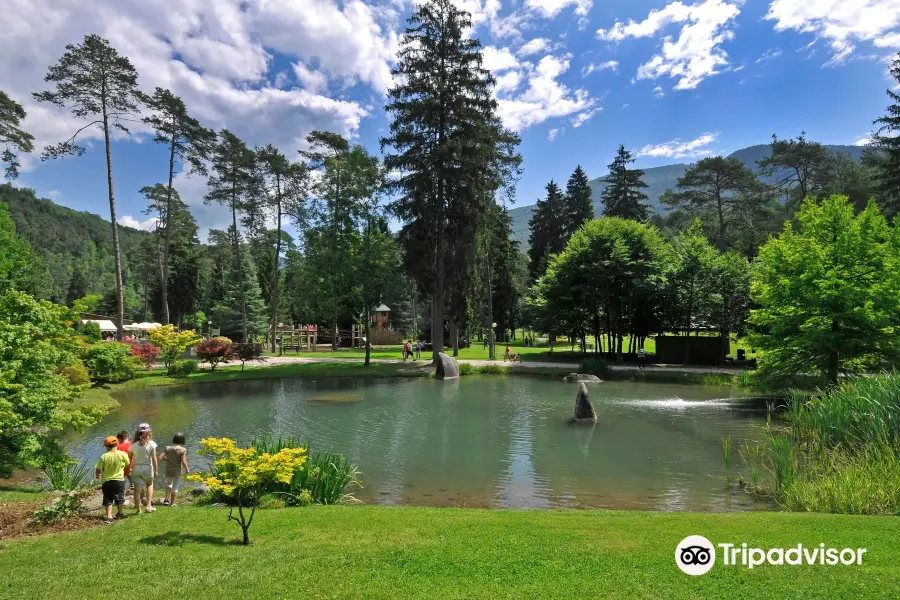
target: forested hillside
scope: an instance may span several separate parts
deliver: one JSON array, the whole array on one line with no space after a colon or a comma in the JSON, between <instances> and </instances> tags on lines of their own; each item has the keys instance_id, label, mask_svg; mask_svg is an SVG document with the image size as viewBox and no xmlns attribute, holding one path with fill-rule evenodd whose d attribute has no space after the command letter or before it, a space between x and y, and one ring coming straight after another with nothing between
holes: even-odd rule
<instances>
[{"instance_id":1,"label":"forested hillside","mask_svg":"<svg viewBox=\"0 0 900 600\"><path fill-rule=\"evenodd\" d=\"M27 241L42 260L47 271L45 295L51 300L70 304L75 299L91 294L102 294L114 287L111 223L97 215L60 206L47 199L37 198L31 189L17 188L7 183L0 186L0 201L7 204L18 234ZM139 255L138 249L144 240L153 240L150 233L119 226L124 268L127 272Z\"/></svg>"},{"instance_id":2,"label":"forested hillside","mask_svg":"<svg viewBox=\"0 0 900 600\"><path fill-rule=\"evenodd\" d=\"M644 191L647 195L650 212L664 214L670 211L670 207L662 206L659 200L665 191L676 187L677 179L684 175L688 164L675 164L645 169L643 180L648 186ZM509 210L513 221L513 230L515 239L527 247L529 232L528 222L535 207L531 204ZM757 161L771 155L771 146L767 144L760 144L741 149L729 155L728 158L738 158L753 170L758 172ZM605 175L594 178L590 182L595 215L599 216L603 211L601 193L605 185ZM859 146L833 145L825 145L831 152L846 154L855 160L861 160L864 148ZM763 182L768 179L763 177ZM532 198L525 201L531 202Z\"/></svg>"}]
</instances>

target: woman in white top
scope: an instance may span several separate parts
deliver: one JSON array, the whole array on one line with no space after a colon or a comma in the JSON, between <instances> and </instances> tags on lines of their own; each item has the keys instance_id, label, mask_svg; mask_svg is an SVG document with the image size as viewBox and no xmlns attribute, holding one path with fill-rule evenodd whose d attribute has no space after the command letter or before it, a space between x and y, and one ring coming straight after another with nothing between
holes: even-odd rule
<instances>
[{"instance_id":1,"label":"woman in white top","mask_svg":"<svg viewBox=\"0 0 900 600\"><path fill-rule=\"evenodd\" d=\"M152 432L148 423L141 423L136 432L129 450L132 460L132 480L134 484L134 503L138 513L142 513L141 492L142 485L146 488L146 509L148 513L156 511L152 505L153 487L153 480L158 470L158 460L156 451L157 445L152 439Z\"/></svg>"}]
</instances>

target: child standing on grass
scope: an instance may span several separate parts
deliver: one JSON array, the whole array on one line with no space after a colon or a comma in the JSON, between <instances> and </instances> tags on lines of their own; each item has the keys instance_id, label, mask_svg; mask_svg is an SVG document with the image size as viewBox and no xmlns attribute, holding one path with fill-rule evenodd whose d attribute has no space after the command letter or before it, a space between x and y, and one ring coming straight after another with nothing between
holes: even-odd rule
<instances>
[{"instance_id":1,"label":"child standing on grass","mask_svg":"<svg viewBox=\"0 0 900 600\"><path fill-rule=\"evenodd\" d=\"M128 454L130 450L131 441L129 432L126 430L122 430L117 435L118 444L117 449ZM129 464L124 470L126 491L132 487L130 461Z\"/></svg>"},{"instance_id":2,"label":"child standing on grass","mask_svg":"<svg viewBox=\"0 0 900 600\"><path fill-rule=\"evenodd\" d=\"M417 341L416 344L416 360L420 360L421 359L421 355L422 345L421 341Z\"/></svg>"},{"instance_id":3,"label":"child standing on grass","mask_svg":"<svg viewBox=\"0 0 900 600\"><path fill-rule=\"evenodd\" d=\"M178 432L173 438L173 445L167 446L159 459L166 461L165 476L165 483L166 487L164 505L174 507L176 504L176 497L182 477L182 473L191 473L186 461L185 434Z\"/></svg>"},{"instance_id":4,"label":"child standing on grass","mask_svg":"<svg viewBox=\"0 0 900 600\"><path fill-rule=\"evenodd\" d=\"M112 508L114 503L117 509L116 518L124 518L123 510L125 487L125 468L130 462L129 455L117 448L119 441L116 436L110 436L104 439L104 445L107 451L98 460L95 466L95 478L101 480L101 487L106 515L105 519L107 523L113 521Z\"/></svg>"},{"instance_id":5,"label":"child standing on grass","mask_svg":"<svg viewBox=\"0 0 900 600\"><path fill-rule=\"evenodd\" d=\"M130 448L132 477L134 484L134 499L135 507L138 513L142 513L141 491L142 487L146 489L146 509L148 513L156 511L152 506L153 484L154 478L158 470L158 459L156 451L157 445L152 439L152 432L148 423L141 423L136 432Z\"/></svg>"}]
</instances>

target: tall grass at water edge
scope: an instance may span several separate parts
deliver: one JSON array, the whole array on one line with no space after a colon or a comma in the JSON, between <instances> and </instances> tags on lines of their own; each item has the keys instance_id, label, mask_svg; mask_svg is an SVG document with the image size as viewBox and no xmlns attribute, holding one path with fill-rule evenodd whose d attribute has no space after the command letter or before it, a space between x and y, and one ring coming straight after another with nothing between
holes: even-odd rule
<instances>
[{"instance_id":1,"label":"tall grass at water edge","mask_svg":"<svg viewBox=\"0 0 900 600\"><path fill-rule=\"evenodd\" d=\"M765 443L745 447L742 456L750 471L754 492L768 494L789 510L867 514L900 515L900 374L896 373L848 380L828 392L815 395L794 394L790 397L786 431L778 431L768 422ZM771 489L766 489L757 482L761 467L771 475Z\"/></svg>"}]
</instances>

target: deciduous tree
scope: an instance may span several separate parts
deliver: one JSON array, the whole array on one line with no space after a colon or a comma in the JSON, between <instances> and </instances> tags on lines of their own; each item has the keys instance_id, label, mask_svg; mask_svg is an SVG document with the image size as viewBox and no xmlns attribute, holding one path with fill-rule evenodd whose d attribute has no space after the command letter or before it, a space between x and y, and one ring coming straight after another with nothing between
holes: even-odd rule
<instances>
[{"instance_id":1,"label":"deciduous tree","mask_svg":"<svg viewBox=\"0 0 900 600\"><path fill-rule=\"evenodd\" d=\"M759 251L751 284L751 298L760 308L751 311L750 321L755 328L752 344L765 352L759 375L772 384L788 383L797 374L811 373L825 375L830 383L836 383L841 373L852 373L883 365L897 365L900 358L900 237L897 229L889 225L872 201L858 216L845 196L832 196L820 202L810 199L803 204L797 216L797 230L789 221L780 236L770 239Z\"/></svg>"}]
</instances>

